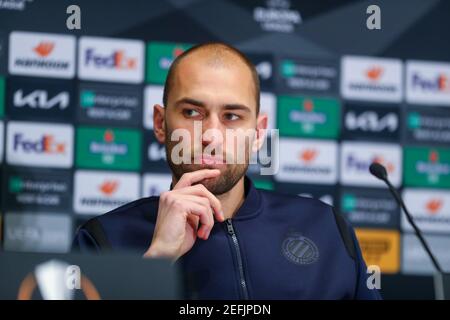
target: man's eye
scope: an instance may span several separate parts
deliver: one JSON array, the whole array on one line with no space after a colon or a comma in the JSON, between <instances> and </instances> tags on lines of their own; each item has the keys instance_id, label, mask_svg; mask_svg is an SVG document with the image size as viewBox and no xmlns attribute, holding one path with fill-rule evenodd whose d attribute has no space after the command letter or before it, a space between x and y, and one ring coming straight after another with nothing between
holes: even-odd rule
<instances>
[{"instance_id":1,"label":"man's eye","mask_svg":"<svg viewBox=\"0 0 450 320\"><path fill-rule=\"evenodd\" d=\"M197 110L191 109L186 109L182 112L188 117L194 117L200 115L200 114Z\"/></svg>"},{"instance_id":2,"label":"man's eye","mask_svg":"<svg viewBox=\"0 0 450 320\"><path fill-rule=\"evenodd\" d=\"M225 116L226 120L233 121L241 119L239 118L241 117L237 115L232 113L229 113L225 114Z\"/></svg>"}]
</instances>

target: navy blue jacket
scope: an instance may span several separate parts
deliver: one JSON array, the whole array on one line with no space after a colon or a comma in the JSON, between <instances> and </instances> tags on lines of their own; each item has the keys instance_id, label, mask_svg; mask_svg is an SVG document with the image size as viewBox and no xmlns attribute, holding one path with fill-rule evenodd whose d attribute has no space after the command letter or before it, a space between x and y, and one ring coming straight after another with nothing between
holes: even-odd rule
<instances>
[{"instance_id":1,"label":"navy blue jacket","mask_svg":"<svg viewBox=\"0 0 450 320\"><path fill-rule=\"evenodd\" d=\"M192 249L179 260L185 275L189 298L210 299L380 299L379 291L368 289L366 283L367 277L366 266L353 230L341 216L335 213L332 207L317 200L293 195L285 195L256 189L246 176L245 181L245 201L233 218L221 223L216 221L208 240L197 239ZM142 256L148 248L152 238L157 216L159 197L149 197L134 201L89 221L78 230L74 243L74 250L101 252L106 250L121 251L134 251Z\"/></svg>"}]
</instances>

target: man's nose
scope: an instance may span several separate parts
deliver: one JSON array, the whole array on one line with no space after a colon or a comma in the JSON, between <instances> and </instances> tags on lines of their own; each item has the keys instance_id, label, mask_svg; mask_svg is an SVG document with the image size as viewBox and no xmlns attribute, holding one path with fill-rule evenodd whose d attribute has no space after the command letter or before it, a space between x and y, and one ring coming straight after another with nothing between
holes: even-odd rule
<instances>
[{"instance_id":1,"label":"man's nose","mask_svg":"<svg viewBox=\"0 0 450 320\"><path fill-rule=\"evenodd\" d=\"M203 120L202 124L203 128L202 137L202 142L203 146L211 145L211 148L222 144L224 139L223 134L223 127L217 114L211 114L207 119Z\"/></svg>"}]
</instances>

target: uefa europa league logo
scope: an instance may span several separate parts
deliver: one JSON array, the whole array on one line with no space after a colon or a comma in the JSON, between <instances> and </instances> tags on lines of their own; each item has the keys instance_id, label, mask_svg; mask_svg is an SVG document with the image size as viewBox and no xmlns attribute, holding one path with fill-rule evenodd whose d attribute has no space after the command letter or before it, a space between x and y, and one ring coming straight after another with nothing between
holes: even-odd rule
<instances>
[{"instance_id":1,"label":"uefa europa league logo","mask_svg":"<svg viewBox=\"0 0 450 320\"><path fill-rule=\"evenodd\" d=\"M69 265L68 263L56 260L51 260L36 266L34 272L31 272L25 277L20 286L17 298L20 300L31 300L34 292L38 287L40 294L44 300L73 300L75 295L75 290L81 289L86 299L91 300L98 300L100 297L97 290L89 279L81 273L80 267L73 265Z\"/></svg>"}]
</instances>

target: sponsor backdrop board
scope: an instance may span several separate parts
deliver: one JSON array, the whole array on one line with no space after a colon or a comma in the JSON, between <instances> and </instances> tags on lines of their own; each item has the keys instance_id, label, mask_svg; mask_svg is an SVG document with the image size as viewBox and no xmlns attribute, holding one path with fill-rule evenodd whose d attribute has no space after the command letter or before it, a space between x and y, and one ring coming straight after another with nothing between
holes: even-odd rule
<instances>
[{"instance_id":1,"label":"sponsor backdrop board","mask_svg":"<svg viewBox=\"0 0 450 320\"><path fill-rule=\"evenodd\" d=\"M0 1L0 206L2 226L2 249L13 251L67 252L78 225L91 218L142 197L154 196L170 188L171 174L167 165L165 148L153 135L153 112L155 104L163 105L163 88L169 68L175 58L194 45L202 42L219 40L235 45L244 52L255 66L260 80L260 112L269 115L268 129L279 129L279 142L268 138L266 145L276 147L265 155L254 156L248 173L258 188L315 198L334 206L355 228L368 264L378 264L385 273L430 273L431 269L404 216L383 184L367 172L373 161L385 164L392 182L400 191L444 267L450 269L450 137L450 42L434 40L446 38L445 30L450 30L449 7L445 0L408 8L412 16L405 16L401 8L383 0L383 8L402 18L393 25L386 25L388 32L370 32L362 25L365 9L360 2L347 0L327 2L286 0L162 1L131 0L111 7L108 0L77 1L82 11L82 30L68 30L65 25L65 2L46 0ZM416 29L428 24L435 26L433 38ZM261 175L261 169L278 168L275 175Z\"/></svg>"}]
</instances>

